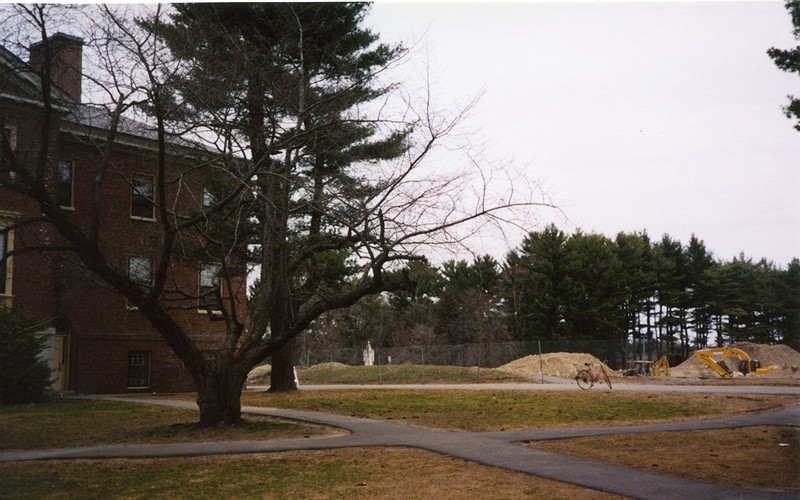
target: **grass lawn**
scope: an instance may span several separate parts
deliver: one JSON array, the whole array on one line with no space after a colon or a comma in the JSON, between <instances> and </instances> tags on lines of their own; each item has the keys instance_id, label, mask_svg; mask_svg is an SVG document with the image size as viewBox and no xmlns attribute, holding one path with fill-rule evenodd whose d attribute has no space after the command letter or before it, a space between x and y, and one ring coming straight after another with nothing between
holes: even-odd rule
<instances>
[{"instance_id":1,"label":"grass lawn","mask_svg":"<svg viewBox=\"0 0 800 500\"><path fill-rule=\"evenodd\" d=\"M101 444L179 442L244 439L270 439L300 437L330 433L327 428L265 417L246 416L244 427L228 429L196 429L194 424L198 421L198 411L104 401L57 399L34 405L8 405L0 407L0 450L71 447Z\"/></svg>"},{"instance_id":2,"label":"grass lawn","mask_svg":"<svg viewBox=\"0 0 800 500\"><path fill-rule=\"evenodd\" d=\"M307 369L297 368L298 376L302 383L307 385L324 384L400 384L423 383L433 384L442 383L480 383L503 382L529 382L528 378L523 378L504 371L488 368L429 365L410 365L406 364L375 366L352 366L336 364L322 364Z\"/></svg>"},{"instance_id":3,"label":"grass lawn","mask_svg":"<svg viewBox=\"0 0 800 500\"><path fill-rule=\"evenodd\" d=\"M472 497L491 498L613 498L602 494L561 483L469 463L424 451L399 448L368 448L211 457L133 460L94 460L0 463L0 498L106 498L110 497L229 498L342 498ZM303 391L293 394L246 393L242 404L303 409L403 421L430 427L481 431L537 427L611 425L719 416L761 411L798 402L797 397L593 392L341 390L333 391ZM196 411L112 402L73 400L56 400L38 405L0 407L0 450L120 443L279 438L324 435L327 429L267 418L246 417L248 426L195 431ZM618 436L540 443L530 445L683 476L753 487L769 486L797 492L797 484L786 478L797 471L798 435L795 429L760 428L726 432L708 431L649 436ZM764 460L765 472L750 473L749 460ZM708 466L697 467L698 460Z\"/></svg>"},{"instance_id":4,"label":"grass lawn","mask_svg":"<svg viewBox=\"0 0 800 500\"><path fill-rule=\"evenodd\" d=\"M529 498L565 499L580 498L612 499L617 497L558 482L484 466L424 451L401 448L367 448L360 449L290 452L222 457L204 457L177 459L48 461L0 464L0 498L204 498L275 498L475 498L490 499Z\"/></svg>"},{"instance_id":5,"label":"grass lawn","mask_svg":"<svg viewBox=\"0 0 800 500\"><path fill-rule=\"evenodd\" d=\"M772 396L619 392L599 391L573 392L461 390L427 390L421 391L384 389L380 390L346 390L302 391L290 394L274 394L263 392L250 392L243 395L243 405L288 408L399 421L434 428L474 431L498 431L524 428L611 425L721 416L768 410L796 402L798 398L791 396Z\"/></svg>"}]
</instances>

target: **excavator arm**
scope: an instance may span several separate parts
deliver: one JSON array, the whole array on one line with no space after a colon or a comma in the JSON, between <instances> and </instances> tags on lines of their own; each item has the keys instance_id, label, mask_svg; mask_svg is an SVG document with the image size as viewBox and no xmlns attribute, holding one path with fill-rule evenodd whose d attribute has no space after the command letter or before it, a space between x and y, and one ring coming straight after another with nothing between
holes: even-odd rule
<instances>
[{"instance_id":1,"label":"excavator arm","mask_svg":"<svg viewBox=\"0 0 800 500\"><path fill-rule=\"evenodd\" d=\"M730 359L738 359L738 370L744 374L753 373L758 375L762 375L771 371L774 367L761 368L758 360L751 359L747 353L737 348L725 347L715 348L702 349L695 351L695 356L704 364L724 378L729 378L733 377L733 373L732 368L728 367L724 360L715 361L714 357L718 358L722 357Z\"/></svg>"}]
</instances>

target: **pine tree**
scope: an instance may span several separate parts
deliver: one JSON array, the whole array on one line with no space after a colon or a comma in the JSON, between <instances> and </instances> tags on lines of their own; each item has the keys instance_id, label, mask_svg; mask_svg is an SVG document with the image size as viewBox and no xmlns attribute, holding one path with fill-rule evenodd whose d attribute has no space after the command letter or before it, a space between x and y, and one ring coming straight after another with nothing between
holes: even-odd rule
<instances>
[{"instance_id":1,"label":"pine tree","mask_svg":"<svg viewBox=\"0 0 800 500\"><path fill-rule=\"evenodd\" d=\"M800 45L794 48L785 50L776 48L772 48L767 51L768 55L772 58L777 67L786 72L797 73L800 77ZM794 28L793 33L795 38L800 41L800 0L786 0L785 5L790 14ZM800 131L800 98L793 96L788 96L790 101L788 105L784 108L784 112L788 119L793 117L799 119L794 128Z\"/></svg>"}]
</instances>

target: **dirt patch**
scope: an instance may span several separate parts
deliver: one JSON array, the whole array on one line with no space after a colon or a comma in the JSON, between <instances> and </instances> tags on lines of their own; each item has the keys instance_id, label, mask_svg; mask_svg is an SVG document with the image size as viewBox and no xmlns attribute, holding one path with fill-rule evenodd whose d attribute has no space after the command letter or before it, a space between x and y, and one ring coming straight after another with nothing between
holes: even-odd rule
<instances>
[{"instance_id":1,"label":"dirt patch","mask_svg":"<svg viewBox=\"0 0 800 500\"><path fill-rule=\"evenodd\" d=\"M497 368L497 369L530 379L534 379L542 374L549 376L565 378L575 378L578 370L584 368L585 363L595 364L603 364L599 359L590 354L584 353L575 353L559 352L540 355L530 355L513 361ZM604 365L607 372L611 375L612 371L608 367Z\"/></svg>"},{"instance_id":2,"label":"dirt patch","mask_svg":"<svg viewBox=\"0 0 800 500\"><path fill-rule=\"evenodd\" d=\"M740 487L800 491L800 429L785 427L752 427L754 428L621 435L528 443L533 447L550 451L594 459L658 473Z\"/></svg>"}]
</instances>

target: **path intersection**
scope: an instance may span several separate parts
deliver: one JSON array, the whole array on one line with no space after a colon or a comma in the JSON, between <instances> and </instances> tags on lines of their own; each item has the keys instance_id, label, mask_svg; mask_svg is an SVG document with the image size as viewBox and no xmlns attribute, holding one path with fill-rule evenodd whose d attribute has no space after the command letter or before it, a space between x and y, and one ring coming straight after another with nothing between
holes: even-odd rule
<instances>
[{"instance_id":1,"label":"path intersection","mask_svg":"<svg viewBox=\"0 0 800 500\"><path fill-rule=\"evenodd\" d=\"M604 492L645 499L796 499L798 495L789 492L747 489L680 478L607 463L534 449L520 444L524 442L601 435L736 428L755 426L800 426L800 405L776 411L733 417L654 424L578 429L538 429L497 432L469 432L427 429L399 423L314 412L243 406L242 413L277 417L344 429L350 434L307 439L91 446L74 448L0 452L0 462L33 460L179 457L379 446L394 446L418 448L486 465L577 485ZM192 409L197 405L185 401L121 397L102 397L101 399Z\"/></svg>"}]
</instances>

